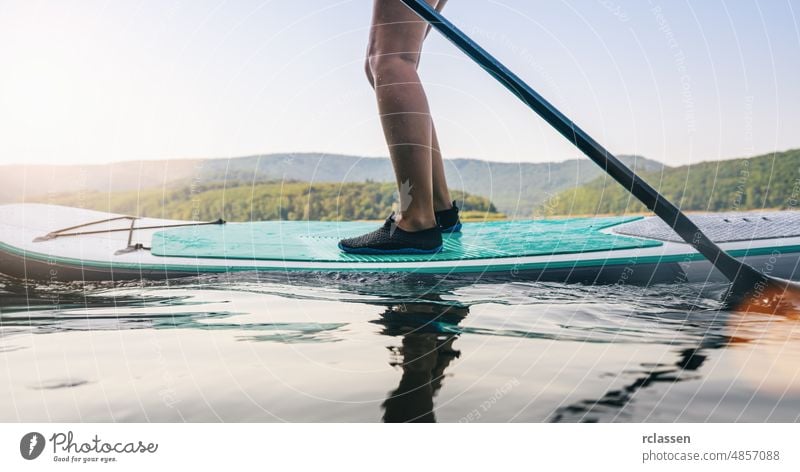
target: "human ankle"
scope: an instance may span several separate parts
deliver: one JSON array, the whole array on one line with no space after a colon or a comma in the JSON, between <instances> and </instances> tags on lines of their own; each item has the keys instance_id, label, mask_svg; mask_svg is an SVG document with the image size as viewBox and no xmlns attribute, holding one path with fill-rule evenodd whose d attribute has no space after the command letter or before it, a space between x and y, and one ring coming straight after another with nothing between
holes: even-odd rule
<instances>
[{"instance_id":1,"label":"human ankle","mask_svg":"<svg viewBox=\"0 0 800 472\"><path fill-rule=\"evenodd\" d=\"M405 231L409 231L411 232L424 230L432 228L436 226L436 220L432 217L427 218L423 217L417 217L413 215L402 215L395 220L398 227L399 227Z\"/></svg>"},{"instance_id":2,"label":"human ankle","mask_svg":"<svg viewBox=\"0 0 800 472\"><path fill-rule=\"evenodd\" d=\"M438 201L434 203L434 211L436 212L445 211L450 209L453 208L452 201L448 200L436 200Z\"/></svg>"}]
</instances>

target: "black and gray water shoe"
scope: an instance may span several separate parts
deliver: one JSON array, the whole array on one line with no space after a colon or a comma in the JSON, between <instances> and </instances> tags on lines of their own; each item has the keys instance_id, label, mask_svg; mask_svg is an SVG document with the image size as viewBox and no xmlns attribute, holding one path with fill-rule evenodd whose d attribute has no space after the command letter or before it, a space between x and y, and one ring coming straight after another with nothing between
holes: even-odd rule
<instances>
[{"instance_id":1,"label":"black and gray water shoe","mask_svg":"<svg viewBox=\"0 0 800 472\"><path fill-rule=\"evenodd\" d=\"M442 238L439 226L419 231L410 232L402 229L393 221L394 213L386 219L383 226L372 232L357 237L344 239L339 242L338 247L347 253L383 255L390 254L433 254L442 250Z\"/></svg>"},{"instance_id":2,"label":"black and gray water shoe","mask_svg":"<svg viewBox=\"0 0 800 472\"><path fill-rule=\"evenodd\" d=\"M435 218L442 233L451 233L460 232L462 225L459 216L459 209L456 205L456 201L452 201L452 208L435 212Z\"/></svg>"}]
</instances>

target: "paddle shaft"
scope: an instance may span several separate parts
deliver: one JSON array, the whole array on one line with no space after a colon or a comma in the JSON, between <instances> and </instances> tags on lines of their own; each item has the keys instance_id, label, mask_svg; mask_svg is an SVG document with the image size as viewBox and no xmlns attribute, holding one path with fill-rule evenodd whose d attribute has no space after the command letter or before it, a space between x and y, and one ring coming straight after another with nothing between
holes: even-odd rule
<instances>
[{"instance_id":1,"label":"paddle shaft","mask_svg":"<svg viewBox=\"0 0 800 472\"><path fill-rule=\"evenodd\" d=\"M708 238L682 211L663 196L557 109L517 76L423 0L401 0L413 11L437 30L552 126L638 199L675 230L678 235L706 258L731 281L744 278L754 283L765 278L758 271L730 256Z\"/></svg>"}]
</instances>

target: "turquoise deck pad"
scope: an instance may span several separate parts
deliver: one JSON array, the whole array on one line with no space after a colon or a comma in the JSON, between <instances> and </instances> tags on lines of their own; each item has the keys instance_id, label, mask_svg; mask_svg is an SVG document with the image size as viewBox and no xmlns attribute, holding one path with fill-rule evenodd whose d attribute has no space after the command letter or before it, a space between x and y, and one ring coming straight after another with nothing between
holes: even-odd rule
<instances>
[{"instance_id":1,"label":"turquoise deck pad","mask_svg":"<svg viewBox=\"0 0 800 472\"><path fill-rule=\"evenodd\" d=\"M606 218L578 218L553 220L465 223L461 233L443 235L444 247L441 253L421 255L361 255L344 253L336 245L341 238L356 236L375 229L381 223L371 222L329 222L275 221L187 227L164 230L153 235L151 253L157 256L199 258L331 262L408 262L469 260L606 251L659 246L662 242L618 235L600 233L601 229L640 219L638 217L610 217Z\"/></svg>"}]
</instances>

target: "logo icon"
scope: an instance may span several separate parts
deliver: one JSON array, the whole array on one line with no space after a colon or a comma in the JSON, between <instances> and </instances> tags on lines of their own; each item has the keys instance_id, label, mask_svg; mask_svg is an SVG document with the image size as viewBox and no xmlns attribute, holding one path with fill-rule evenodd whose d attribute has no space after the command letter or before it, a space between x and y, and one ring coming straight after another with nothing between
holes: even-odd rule
<instances>
[{"instance_id":1,"label":"logo icon","mask_svg":"<svg viewBox=\"0 0 800 472\"><path fill-rule=\"evenodd\" d=\"M27 460L32 460L37 458L43 452L45 445L45 439L43 435L37 432L30 432L23 436L20 442L20 452L23 458Z\"/></svg>"}]
</instances>

